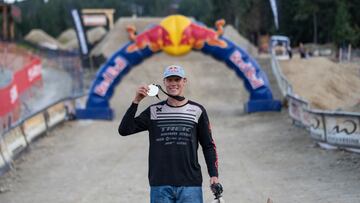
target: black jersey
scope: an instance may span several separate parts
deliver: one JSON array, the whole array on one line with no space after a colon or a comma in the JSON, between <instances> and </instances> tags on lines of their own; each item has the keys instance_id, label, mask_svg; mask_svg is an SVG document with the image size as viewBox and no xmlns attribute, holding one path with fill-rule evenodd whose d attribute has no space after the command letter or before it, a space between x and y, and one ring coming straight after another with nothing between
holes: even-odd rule
<instances>
[{"instance_id":1,"label":"black jersey","mask_svg":"<svg viewBox=\"0 0 360 203\"><path fill-rule=\"evenodd\" d=\"M177 107L170 106L166 101L151 105L138 116L135 117L138 105L133 103L127 111L122 120L118 130L120 134L124 136L147 130L149 131L149 139L150 143L149 154L149 170L148 177L151 186L171 185L172 186L202 186L202 179L201 168L198 162L198 156L197 151L199 142L202 148L210 177L218 176L216 147L211 135L210 125L206 111L203 106L192 101L188 101L185 105Z\"/></svg>"}]
</instances>

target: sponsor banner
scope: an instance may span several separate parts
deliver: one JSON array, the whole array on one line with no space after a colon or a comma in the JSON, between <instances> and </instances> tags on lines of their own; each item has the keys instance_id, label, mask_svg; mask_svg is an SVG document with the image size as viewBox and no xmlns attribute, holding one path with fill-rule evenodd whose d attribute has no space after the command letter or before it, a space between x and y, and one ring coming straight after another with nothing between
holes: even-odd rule
<instances>
[{"instance_id":1,"label":"sponsor banner","mask_svg":"<svg viewBox=\"0 0 360 203\"><path fill-rule=\"evenodd\" d=\"M107 66L105 70L101 73L98 84L94 87L94 92L98 95L103 97L108 93L108 89L112 86L114 81L126 67L128 64L127 60L120 56L116 56L113 62L114 65L111 65Z\"/></svg>"},{"instance_id":2,"label":"sponsor banner","mask_svg":"<svg viewBox=\"0 0 360 203\"><path fill-rule=\"evenodd\" d=\"M18 87L18 91L20 94L22 93L30 87L37 81L38 81L42 79L42 73L41 75L42 69L42 67L40 59L36 58L33 60L23 68L19 71L15 73L15 82Z\"/></svg>"},{"instance_id":3,"label":"sponsor banner","mask_svg":"<svg viewBox=\"0 0 360 203\"><path fill-rule=\"evenodd\" d=\"M311 135L309 136L318 141L326 141L326 137L324 125L322 115L308 112L307 116L310 134Z\"/></svg>"},{"instance_id":4,"label":"sponsor banner","mask_svg":"<svg viewBox=\"0 0 360 203\"><path fill-rule=\"evenodd\" d=\"M306 120L304 117L304 111L306 108L306 106L307 104L303 102L292 97L288 96L289 113L290 117L296 121L304 124L304 122L302 121Z\"/></svg>"},{"instance_id":5,"label":"sponsor banner","mask_svg":"<svg viewBox=\"0 0 360 203\"><path fill-rule=\"evenodd\" d=\"M247 57L247 56L242 55L240 51L236 49L230 56L229 60L243 73L243 75L245 78L250 84L253 90L254 90L260 87L264 86L265 83L263 79L256 74L257 72L255 67L254 64L251 63L251 61L247 61L247 62L243 59Z\"/></svg>"},{"instance_id":6,"label":"sponsor banner","mask_svg":"<svg viewBox=\"0 0 360 203\"><path fill-rule=\"evenodd\" d=\"M185 54L192 50L201 50L204 54L208 54L219 60L224 61L230 68L234 69L236 74L244 80L246 90L250 93L249 98L252 108L247 108L253 111L258 111L279 110L280 102L273 99L268 78L257 62L244 50L223 36L225 21L220 19L215 24L216 29L207 28L203 23L193 21L181 15L173 15L165 18L158 24L150 27L141 33L137 34L135 27L129 26L127 30L129 34L130 42L126 43L116 52L111 57L99 70L96 77L91 86L88 99L86 105L86 109L77 109L77 118L99 118L112 119L112 112L109 101L113 94L115 87L132 67L138 64L155 53L162 51L174 56L180 56Z\"/></svg>"},{"instance_id":7,"label":"sponsor banner","mask_svg":"<svg viewBox=\"0 0 360 203\"><path fill-rule=\"evenodd\" d=\"M0 89L0 96L1 100L0 105L0 116L3 116L7 114L13 110L19 103L19 97L18 92L17 85L12 82L7 86L5 87Z\"/></svg>"},{"instance_id":8,"label":"sponsor banner","mask_svg":"<svg viewBox=\"0 0 360 203\"><path fill-rule=\"evenodd\" d=\"M13 157L15 156L23 150L27 145L27 143L24 136L22 131L20 127L16 127L5 134L4 140L9 152L11 157Z\"/></svg>"},{"instance_id":9,"label":"sponsor banner","mask_svg":"<svg viewBox=\"0 0 360 203\"><path fill-rule=\"evenodd\" d=\"M84 26L106 26L107 24L107 20L105 15L82 15L82 18Z\"/></svg>"},{"instance_id":10,"label":"sponsor banner","mask_svg":"<svg viewBox=\"0 0 360 203\"><path fill-rule=\"evenodd\" d=\"M87 55L89 52L89 47L87 37L85 33L84 27L83 25L82 18L81 18L78 10L76 9L72 9L71 12L72 17L75 27L78 40L80 49L82 55Z\"/></svg>"},{"instance_id":11,"label":"sponsor banner","mask_svg":"<svg viewBox=\"0 0 360 203\"><path fill-rule=\"evenodd\" d=\"M48 122L48 127L51 127L65 120L66 118L66 110L65 106L63 102L60 103L55 105L47 109L48 117L49 115Z\"/></svg>"},{"instance_id":12,"label":"sponsor banner","mask_svg":"<svg viewBox=\"0 0 360 203\"><path fill-rule=\"evenodd\" d=\"M27 120L23 123L23 131L25 135L28 142L30 142L38 136L45 132L47 128L46 126L46 122L43 113L40 113L36 115Z\"/></svg>"},{"instance_id":13,"label":"sponsor banner","mask_svg":"<svg viewBox=\"0 0 360 203\"><path fill-rule=\"evenodd\" d=\"M270 2L274 18L274 21L276 29L277 29L279 28L278 15L276 0L270 0Z\"/></svg>"},{"instance_id":14,"label":"sponsor banner","mask_svg":"<svg viewBox=\"0 0 360 203\"><path fill-rule=\"evenodd\" d=\"M19 103L19 95L23 93L35 83L42 80L42 75L41 73L42 69L41 60L38 58L34 58L31 62L15 73L13 81L6 87L0 89L0 96L1 100L0 107L0 116L3 116L13 111Z\"/></svg>"},{"instance_id":15,"label":"sponsor banner","mask_svg":"<svg viewBox=\"0 0 360 203\"><path fill-rule=\"evenodd\" d=\"M347 146L360 147L360 121L358 117L354 116L333 116L329 117L327 116L325 117L326 127L327 141L328 143L343 146Z\"/></svg>"}]
</instances>

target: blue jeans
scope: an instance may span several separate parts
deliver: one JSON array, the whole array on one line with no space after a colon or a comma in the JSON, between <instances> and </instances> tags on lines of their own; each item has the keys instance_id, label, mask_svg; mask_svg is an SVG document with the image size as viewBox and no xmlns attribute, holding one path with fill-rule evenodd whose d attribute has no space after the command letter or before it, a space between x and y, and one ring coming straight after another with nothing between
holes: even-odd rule
<instances>
[{"instance_id":1,"label":"blue jeans","mask_svg":"<svg viewBox=\"0 0 360 203\"><path fill-rule=\"evenodd\" d=\"M187 187L179 186L181 187L169 186L152 186L151 188L150 195L151 203L203 203L202 187Z\"/></svg>"}]
</instances>

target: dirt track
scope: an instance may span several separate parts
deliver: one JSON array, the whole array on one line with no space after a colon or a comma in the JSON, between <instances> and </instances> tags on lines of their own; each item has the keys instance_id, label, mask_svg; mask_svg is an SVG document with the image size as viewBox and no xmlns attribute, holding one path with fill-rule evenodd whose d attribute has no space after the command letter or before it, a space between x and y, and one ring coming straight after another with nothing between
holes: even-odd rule
<instances>
[{"instance_id":1,"label":"dirt track","mask_svg":"<svg viewBox=\"0 0 360 203\"><path fill-rule=\"evenodd\" d=\"M132 70L118 86L111 102L116 112L116 118L113 122L93 121L78 121L66 123L35 143L27 154L16 162L16 170L0 178L1 191L0 202L8 203L45 202L61 203L124 202L144 203L149 202L147 175L147 165L148 139L145 132L128 137L120 137L117 133L117 125L133 97L136 86L141 83L161 83L161 73L164 66L173 63L178 63L186 67L189 82L187 94L189 98L201 103L207 108L212 125L213 135L219 152L220 178L225 190L224 196L226 201L230 203L240 202L259 203L266 202L267 197L271 197L275 203L288 202L310 203L314 202L333 202L349 203L360 202L360 195L358 191L360 187L360 155L339 151L325 151L315 146L305 130L291 125L287 112L246 114L242 113L243 103L247 101L247 94L240 79L229 69L225 65L199 53L193 53L183 58L172 58L162 54L158 54ZM212 198L208 187L206 168L202 159L205 201L209 203ZM147 98L139 109L143 109L150 103L157 102L156 98Z\"/></svg>"}]
</instances>

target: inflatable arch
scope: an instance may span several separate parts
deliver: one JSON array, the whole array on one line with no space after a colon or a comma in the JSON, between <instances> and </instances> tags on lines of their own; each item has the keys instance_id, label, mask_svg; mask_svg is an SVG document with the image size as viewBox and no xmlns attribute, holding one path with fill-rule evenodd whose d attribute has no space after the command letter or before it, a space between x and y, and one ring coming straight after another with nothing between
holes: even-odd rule
<instances>
[{"instance_id":1,"label":"inflatable arch","mask_svg":"<svg viewBox=\"0 0 360 203\"><path fill-rule=\"evenodd\" d=\"M222 36L224 21L220 20L216 22L216 30L211 29L197 22L193 22L184 16L178 15L173 15L163 19L159 25L155 25L136 36L134 27L127 27L131 41L127 43L121 48L100 68L90 89L85 109L76 109L76 118L81 119L104 119L111 120L113 117L113 112L109 105L109 101L113 94L116 86L131 68L150 56L156 52L163 51L174 56L185 54L193 49L200 50L204 53L212 56L216 59L225 62L227 66L233 69L239 77L243 79L246 90L251 94L249 100L245 105L245 111L249 112L266 111L278 111L282 108L280 101L274 100L266 74L260 68L256 61L252 58L242 49L229 40Z\"/></svg>"}]
</instances>

